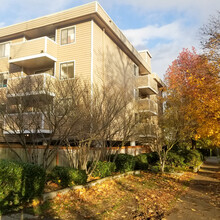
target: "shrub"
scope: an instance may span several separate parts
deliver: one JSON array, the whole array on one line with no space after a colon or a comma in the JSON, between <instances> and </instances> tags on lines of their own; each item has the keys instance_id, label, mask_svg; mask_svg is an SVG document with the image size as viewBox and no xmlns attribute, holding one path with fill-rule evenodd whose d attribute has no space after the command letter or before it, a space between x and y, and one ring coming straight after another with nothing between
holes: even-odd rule
<instances>
[{"instance_id":1,"label":"shrub","mask_svg":"<svg viewBox=\"0 0 220 220\"><path fill-rule=\"evenodd\" d=\"M96 164L96 166L92 174L93 177L99 177L103 178L109 176L114 172L115 172L116 168L116 167L115 163L111 162L108 162L104 161L105 162L100 161Z\"/></svg>"},{"instance_id":2,"label":"shrub","mask_svg":"<svg viewBox=\"0 0 220 220\"><path fill-rule=\"evenodd\" d=\"M27 201L41 195L43 192L45 181L45 170L39 166L31 164L12 161L6 160L0 160L0 204L1 210L8 210L12 207L19 204L24 201Z\"/></svg>"},{"instance_id":3,"label":"shrub","mask_svg":"<svg viewBox=\"0 0 220 220\"><path fill-rule=\"evenodd\" d=\"M203 161L203 157L201 153L199 151L195 150L188 150L187 154L186 155L185 162L188 166L192 167L197 166Z\"/></svg>"},{"instance_id":4,"label":"shrub","mask_svg":"<svg viewBox=\"0 0 220 220\"><path fill-rule=\"evenodd\" d=\"M147 155L148 164L149 163L150 165L154 165L159 161L159 157L157 153L156 152L152 152L150 153L145 154Z\"/></svg>"},{"instance_id":5,"label":"shrub","mask_svg":"<svg viewBox=\"0 0 220 220\"><path fill-rule=\"evenodd\" d=\"M135 164L135 157L131 155L125 154L118 154L115 161L116 166L116 170L120 172L126 172L134 170Z\"/></svg>"},{"instance_id":6,"label":"shrub","mask_svg":"<svg viewBox=\"0 0 220 220\"><path fill-rule=\"evenodd\" d=\"M137 155L135 158L135 169L145 170L148 169L148 161L147 154L139 154L141 155Z\"/></svg>"},{"instance_id":7,"label":"shrub","mask_svg":"<svg viewBox=\"0 0 220 220\"><path fill-rule=\"evenodd\" d=\"M185 162L184 164L185 159L183 155L180 155L174 152L170 152L172 151L168 152L167 157L166 165L173 167L183 167L185 166Z\"/></svg>"},{"instance_id":8,"label":"shrub","mask_svg":"<svg viewBox=\"0 0 220 220\"><path fill-rule=\"evenodd\" d=\"M83 170L78 170L74 168L64 167L57 166L55 167L54 167L48 177L51 180L59 185L60 185L63 187L69 187L69 186L85 184L87 180L87 175L85 171Z\"/></svg>"},{"instance_id":9,"label":"shrub","mask_svg":"<svg viewBox=\"0 0 220 220\"><path fill-rule=\"evenodd\" d=\"M27 163L23 163L22 165L24 170L25 176L24 181L25 179L25 188L24 197L25 199L34 198L41 195L43 193L45 182L46 177L46 173L44 169L43 168L36 165Z\"/></svg>"},{"instance_id":10,"label":"shrub","mask_svg":"<svg viewBox=\"0 0 220 220\"><path fill-rule=\"evenodd\" d=\"M155 166L151 166L150 169L151 171L156 173L160 172L160 166L158 165L153 165Z\"/></svg>"}]
</instances>

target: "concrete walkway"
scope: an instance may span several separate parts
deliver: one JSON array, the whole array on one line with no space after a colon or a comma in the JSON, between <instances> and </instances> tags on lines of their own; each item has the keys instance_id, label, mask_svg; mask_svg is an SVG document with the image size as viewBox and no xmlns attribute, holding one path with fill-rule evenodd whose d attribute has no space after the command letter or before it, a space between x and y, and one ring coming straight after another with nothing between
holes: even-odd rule
<instances>
[{"instance_id":1,"label":"concrete walkway","mask_svg":"<svg viewBox=\"0 0 220 220\"><path fill-rule=\"evenodd\" d=\"M188 192L182 197L178 201L176 205L171 212L165 219L170 220L219 220L220 218L220 160L216 157L209 157L206 161L202 166L198 173L195 177L190 183Z\"/></svg>"}]
</instances>

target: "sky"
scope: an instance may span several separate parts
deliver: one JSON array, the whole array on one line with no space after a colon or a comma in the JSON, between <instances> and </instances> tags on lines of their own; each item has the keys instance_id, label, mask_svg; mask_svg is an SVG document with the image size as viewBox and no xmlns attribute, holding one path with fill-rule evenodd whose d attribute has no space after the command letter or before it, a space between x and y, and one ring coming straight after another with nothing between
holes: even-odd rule
<instances>
[{"instance_id":1,"label":"sky","mask_svg":"<svg viewBox=\"0 0 220 220\"><path fill-rule=\"evenodd\" d=\"M200 43L200 34L199 30L203 25L207 23L211 16L215 16L218 10L220 10L220 0L99 0L99 2L116 24L122 31L129 40L136 48L138 50L149 50L152 56L152 71L156 73L162 78L169 66L182 50L184 48L192 48L193 45L199 53L201 50ZM25 21L56 12L84 4L93 1L91 0L18 0L0 0L0 27L6 26L20 22Z\"/></svg>"}]
</instances>

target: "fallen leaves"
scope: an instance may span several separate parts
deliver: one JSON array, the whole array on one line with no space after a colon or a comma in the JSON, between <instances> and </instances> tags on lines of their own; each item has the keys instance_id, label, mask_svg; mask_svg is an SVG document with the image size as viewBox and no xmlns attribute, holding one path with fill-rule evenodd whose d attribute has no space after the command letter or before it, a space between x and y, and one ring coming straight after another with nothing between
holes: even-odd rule
<instances>
[{"instance_id":1,"label":"fallen leaves","mask_svg":"<svg viewBox=\"0 0 220 220\"><path fill-rule=\"evenodd\" d=\"M165 213L170 207L171 202L175 200L177 196L181 194L184 190L182 182L189 180L191 176L187 174L177 178L170 175L165 175L142 172L140 176L133 175L124 177L117 180L107 180L90 188L83 188L71 191L65 195L58 195L51 203L52 208L48 212L52 210L53 216L57 216L61 219L77 219L82 218L86 219L91 218L106 219L150 219L163 218Z\"/></svg>"}]
</instances>

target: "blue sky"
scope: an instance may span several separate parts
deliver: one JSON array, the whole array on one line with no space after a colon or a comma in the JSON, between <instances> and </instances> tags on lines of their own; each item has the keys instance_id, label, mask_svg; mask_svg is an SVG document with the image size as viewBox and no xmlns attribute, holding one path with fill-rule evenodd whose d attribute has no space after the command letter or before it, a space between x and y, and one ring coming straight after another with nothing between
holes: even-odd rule
<instances>
[{"instance_id":1,"label":"blue sky","mask_svg":"<svg viewBox=\"0 0 220 220\"><path fill-rule=\"evenodd\" d=\"M153 72L155 72L162 77L168 67L178 55L182 48L190 48L194 46L200 51L199 38L199 28L204 24L208 22L210 15L215 15L218 9L220 10L220 0L99 0L99 2L117 25L123 32L134 46L139 50L148 49L152 55L152 66ZM89 0L18 0L0 0L1 5L0 10L0 27L2 27L31 19L70 8L93 1Z\"/></svg>"}]
</instances>

